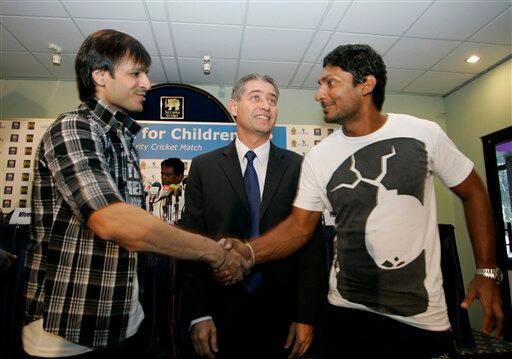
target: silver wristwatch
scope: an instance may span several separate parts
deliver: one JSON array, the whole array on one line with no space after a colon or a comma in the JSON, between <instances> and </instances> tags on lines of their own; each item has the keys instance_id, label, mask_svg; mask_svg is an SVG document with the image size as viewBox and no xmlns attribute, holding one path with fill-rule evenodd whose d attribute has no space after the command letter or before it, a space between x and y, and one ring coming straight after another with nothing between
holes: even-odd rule
<instances>
[{"instance_id":1,"label":"silver wristwatch","mask_svg":"<svg viewBox=\"0 0 512 359\"><path fill-rule=\"evenodd\" d=\"M501 283L503 279L503 274L500 268L496 267L497 268L477 268L474 275L478 275L483 276L487 278L494 279L497 283Z\"/></svg>"}]
</instances>

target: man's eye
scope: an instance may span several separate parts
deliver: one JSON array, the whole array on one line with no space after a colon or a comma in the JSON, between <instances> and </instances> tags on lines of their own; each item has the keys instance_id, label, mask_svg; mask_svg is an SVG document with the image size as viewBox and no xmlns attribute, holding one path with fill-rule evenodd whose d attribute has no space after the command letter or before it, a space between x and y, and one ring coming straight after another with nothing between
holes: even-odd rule
<instances>
[{"instance_id":1,"label":"man's eye","mask_svg":"<svg viewBox=\"0 0 512 359\"><path fill-rule=\"evenodd\" d=\"M276 105L277 102L276 99L275 99L272 98L268 100L269 104L274 105Z\"/></svg>"}]
</instances>

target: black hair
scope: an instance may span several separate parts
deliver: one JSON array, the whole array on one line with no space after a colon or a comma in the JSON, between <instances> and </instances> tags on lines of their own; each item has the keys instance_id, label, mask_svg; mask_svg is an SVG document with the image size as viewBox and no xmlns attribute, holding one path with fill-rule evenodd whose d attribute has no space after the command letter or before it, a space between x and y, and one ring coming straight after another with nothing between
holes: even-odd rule
<instances>
[{"instance_id":1,"label":"black hair","mask_svg":"<svg viewBox=\"0 0 512 359\"><path fill-rule=\"evenodd\" d=\"M339 46L327 55L323 61L323 66L335 66L340 68L344 71L351 73L354 78L354 85L358 83L362 83L365 77L369 75L373 75L377 81L372 93L372 100L377 110L381 111L385 96L385 90L387 79L387 74L386 67L382 58L375 50L368 45L364 44L351 44L349 45L343 45Z\"/></svg>"},{"instance_id":2,"label":"black hair","mask_svg":"<svg viewBox=\"0 0 512 359\"><path fill-rule=\"evenodd\" d=\"M122 59L127 56L135 63L149 69L151 62L151 57L141 43L130 35L114 30L108 29L104 29L95 32L89 35L82 44L77 54L75 62L75 70L78 86L79 97L81 101L86 102L95 95L95 84L92 75L95 70L106 70L113 78L115 73L115 68Z\"/></svg>"},{"instance_id":3,"label":"black hair","mask_svg":"<svg viewBox=\"0 0 512 359\"><path fill-rule=\"evenodd\" d=\"M184 163L178 158L169 158L161 162L161 167L172 167L174 175L180 176L179 175L184 175Z\"/></svg>"}]
</instances>

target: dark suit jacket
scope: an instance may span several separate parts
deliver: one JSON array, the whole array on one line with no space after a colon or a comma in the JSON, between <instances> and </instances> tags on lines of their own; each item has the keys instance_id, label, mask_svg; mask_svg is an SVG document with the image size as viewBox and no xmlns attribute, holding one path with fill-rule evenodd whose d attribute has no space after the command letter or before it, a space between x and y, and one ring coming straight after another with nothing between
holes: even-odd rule
<instances>
[{"instance_id":1,"label":"dark suit jacket","mask_svg":"<svg viewBox=\"0 0 512 359\"><path fill-rule=\"evenodd\" d=\"M246 358L254 357L265 358L279 358L285 355L277 352L282 350L291 322L313 323L321 301L326 294L325 257L320 241L316 238L304 248L288 258L258 266L254 270L262 271L263 281L251 296L241 284L228 287L220 286L211 279L205 265L189 263L184 272L184 306L188 307L190 320L211 315L218 330L219 357ZM247 238L249 234L250 213L235 143L228 146L194 158L188 177L185 208L182 226L218 240L225 237ZM267 231L278 224L289 215L296 192L302 157L290 151L271 145L260 214L260 233Z\"/></svg>"}]
</instances>

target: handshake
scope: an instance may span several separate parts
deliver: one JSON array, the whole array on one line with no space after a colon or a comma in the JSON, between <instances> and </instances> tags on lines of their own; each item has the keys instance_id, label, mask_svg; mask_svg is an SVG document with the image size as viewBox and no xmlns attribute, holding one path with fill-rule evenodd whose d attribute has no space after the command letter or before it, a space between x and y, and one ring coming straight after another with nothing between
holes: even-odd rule
<instances>
[{"instance_id":1,"label":"handshake","mask_svg":"<svg viewBox=\"0 0 512 359\"><path fill-rule=\"evenodd\" d=\"M251 269L255 264L255 259L254 250L248 242L241 242L240 240L233 238L223 238L217 242L223 253L220 259L210 265L213 271L213 275L216 280L222 284L227 285L231 285L243 280L244 276L248 275Z\"/></svg>"}]
</instances>

